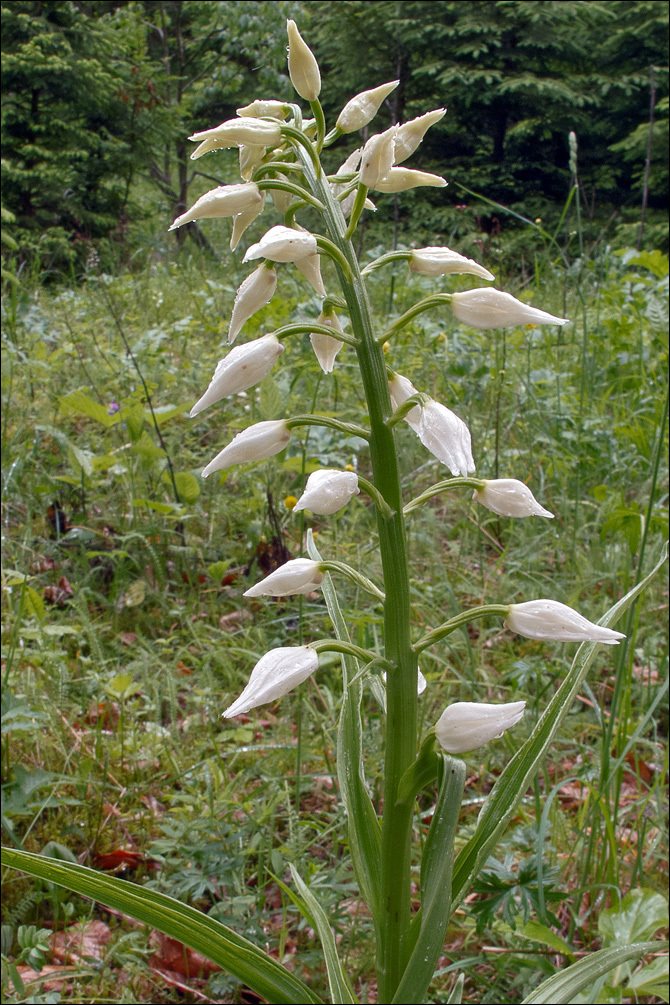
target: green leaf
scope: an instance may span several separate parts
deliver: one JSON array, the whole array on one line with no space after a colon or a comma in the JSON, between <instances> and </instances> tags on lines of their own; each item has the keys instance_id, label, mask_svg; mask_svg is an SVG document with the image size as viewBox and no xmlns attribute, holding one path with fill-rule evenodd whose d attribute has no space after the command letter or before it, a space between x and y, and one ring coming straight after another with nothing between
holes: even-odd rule
<instances>
[{"instance_id":1,"label":"green leaf","mask_svg":"<svg viewBox=\"0 0 670 1005\"><path fill-rule=\"evenodd\" d=\"M153 408L153 414L158 425L161 425L173 418L182 414L191 407L188 403L178 405L170 404Z\"/></svg>"},{"instance_id":2,"label":"green leaf","mask_svg":"<svg viewBox=\"0 0 670 1005\"><path fill-rule=\"evenodd\" d=\"M628 961L638 959L646 954L666 949L669 943L655 942L646 942L624 947L619 947L597 951L544 981L537 989L524 999L521 1005L568 1005L578 993L609 972L616 966Z\"/></svg>"},{"instance_id":3,"label":"green leaf","mask_svg":"<svg viewBox=\"0 0 670 1005\"><path fill-rule=\"evenodd\" d=\"M337 767L340 792L347 814L349 845L357 881L364 899L370 909L378 936L381 913L378 892L381 888L381 829L365 783L363 760L363 733L360 711L364 683L361 678L356 679L358 671L358 662L354 657L342 654L343 694L338 730L337 753ZM330 574L325 574L321 587L337 639L344 641L350 640ZM308 555L315 561L323 561L314 543L311 527L307 534Z\"/></svg>"},{"instance_id":4,"label":"green leaf","mask_svg":"<svg viewBox=\"0 0 670 1005\"><path fill-rule=\"evenodd\" d=\"M179 508L173 503L161 503L156 501L144 499L132 499L132 505L134 506L147 508L155 512L166 515L174 513Z\"/></svg>"},{"instance_id":5,"label":"green leaf","mask_svg":"<svg viewBox=\"0 0 670 1005\"><path fill-rule=\"evenodd\" d=\"M529 737L504 768L481 809L474 834L462 849L455 863L451 906L456 906L467 891L503 832L521 799L545 758L546 754L580 690L583 681L598 651L600 643L583 643L578 649L569 672L551 700ZM600 619L598 624L611 627L646 588L668 559L667 544L659 561L647 577L631 590Z\"/></svg>"},{"instance_id":6,"label":"green leaf","mask_svg":"<svg viewBox=\"0 0 670 1005\"><path fill-rule=\"evenodd\" d=\"M517 934L537 942L543 943L562 955L566 955L574 960L574 952L567 942L548 927L538 922L530 920L525 925L517 927Z\"/></svg>"},{"instance_id":7,"label":"green leaf","mask_svg":"<svg viewBox=\"0 0 670 1005\"><path fill-rule=\"evenodd\" d=\"M54 861L32 853L3 848L3 864L64 887L116 910L121 911L185 944L223 968L269 1001L291 1005L308 1005L322 1001L298 978L261 950L226 926L189 906L165 895L117 878L97 873L93 870L77 864Z\"/></svg>"},{"instance_id":8,"label":"green leaf","mask_svg":"<svg viewBox=\"0 0 670 1005\"><path fill-rule=\"evenodd\" d=\"M119 421L120 417L119 413L109 415L105 406L91 398L82 391L74 391L60 399L59 408L62 415L83 414L99 422L106 427L114 425Z\"/></svg>"},{"instance_id":9,"label":"green leaf","mask_svg":"<svg viewBox=\"0 0 670 1005\"><path fill-rule=\"evenodd\" d=\"M24 589L23 597L23 601L25 608L27 614L37 617L40 621L44 619L46 611L42 597L35 589L26 585Z\"/></svg>"},{"instance_id":10,"label":"green leaf","mask_svg":"<svg viewBox=\"0 0 670 1005\"><path fill-rule=\"evenodd\" d=\"M667 954L654 959L648 964L632 975L627 984L627 990L633 990L638 998L642 996L655 996L668 1003L669 993L668 985L669 969L669 959Z\"/></svg>"},{"instance_id":11,"label":"green leaf","mask_svg":"<svg viewBox=\"0 0 670 1005\"><path fill-rule=\"evenodd\" d=\"M191 504L196 501L200 494L200 484L195 476L187 472L175 472L174 478L180 502L187 504ZM169 485L173 485L168 471L164 471L162 477L163 482Z\"/></svg>"},{"instance_id":12,"label":"green leaf","mask_svg":"<svg viewBox=\"0 0 670 1005\"><path fill-rule=\"evenodd\" d=\"M619 945L625 945L650 939L659 928L668 927L668 902L662 895L650 889L636 889L629 892L623 899L619 907L603 910L598 920L598 929L603 938L603 949Z\"/></svg>"},{"instance_id":13,"label":"green leaf","mask_svg":"<svg viewBox=\"0 0 670 1005\"><path fill-rule=\"evenodd\" d=\"M318 901L292 864L290 864L291 873L300 896L289 890L290 895L310 925L318 933L323 949L332 1001L336 1005L355 1005L359 1001L354 995L337 953L335 939L327 917Z\"/></svg>"},{"instance_id":14,"label":"green leaf","mask_svg":"<svg viewBox=\"0 0 670 1005\"><path fill-rule=\"evenodd\" d=\"M465 782L466 766L464 761L441 753L441 782L435 808L424 847L421 868L421 912L412 922L412 935L416 934L416 940L409 961L394 995L393 1002L420 1002L424 1000L443 948L446 931L451 911L451 886L454 855L454 843Z\"/></svg>"}]
</instances>

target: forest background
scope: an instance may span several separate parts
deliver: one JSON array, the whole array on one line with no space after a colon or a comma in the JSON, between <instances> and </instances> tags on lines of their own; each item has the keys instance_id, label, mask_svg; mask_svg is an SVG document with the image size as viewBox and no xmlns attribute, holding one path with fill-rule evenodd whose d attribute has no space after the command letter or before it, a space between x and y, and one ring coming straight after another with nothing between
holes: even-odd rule
<instances>
[{"instance_id":1,"label":"forest background","mask_svg":"<svg viewBox=\"0 0 670 1005\"><path fill-rule=\"evenodd\" d=\"M455 2L24 2L2 3L2 193L3 843L119 873L222 919L327 992L319 943L278 882L299 862L343 942L346 965L361 1001L375 1001L369 923L353 882L334 774L334 723L340 695L335 657L322 679L252 717L224 724L220 714L262 652L324 630L320 599L249 606L240 594L279 562L302 554L308 525L317 533L320 548L374 574L373 515L361 502L328 522L291 514L308 473L320 465L368 470L363 445L314 429L278 460L202 481L200 469L238 427L314 406L335 413L359 394L349 363L324 379L308 346L288 345L282 371L197 424L184 415L206 387L225 341L235 291L249 270L228 250L228 221L206 221L166 233L171 221L210 187L239 180L234 152L191 163L187 135L226 120L254 98L294 98L286 70L286 17L294 17L321 64L328 124L352 95L388 80L400 79L369 132L446 105L448 113L427 135L411 166L445 176L449 187L376 196L377 212L366 212L358 250L364 263L394 245L448 245L494 271L497 286L573 322L557 335L530 328L492 333L485 354L471 330L428 314L413 321L396 342L404 373L457 410L472 431L482 477L521 476L557 517L540 528L483 514L469 499L431 502L411 538L412 558L430 585L412 600L425 627L469 601L521 599L547 591L594 619L655 566L667 535L668 5L656 0L459 0ZM456 973L465 975L464 1000L517 1003L544 979L594 949L650 936L667 926L667 587L658 579L622 627L628 642L603 657L567 721L567 730L450 930L431 1000L450 1001ZM229 975L120 915L7 870L3 878L3 1001L253 1001ZM553 650L482 627L456 638L445 656L426 655L426 726L448 700L526 700L529 730L570 665L569 645ZM319 301L305 282L283 270L279 295L247 324L248 337L318 316ZM667 1001L662 960L611 973L583 1001ZM369 281L375 312L389 323L432 284L400 269ZM514 746L506 737L474 760L462 812L466 830ZM341 597L358 644L375 648L380 624L346 584ZM419 491L434 480L435 466L403 429L403 476ZM371 697L366 708L366 755L379 799L380 711ZM362 132L337 145L333 169L367 136ZM449 290L468 288L468 278L449 277Z\"/></svg>"}]
</instances>

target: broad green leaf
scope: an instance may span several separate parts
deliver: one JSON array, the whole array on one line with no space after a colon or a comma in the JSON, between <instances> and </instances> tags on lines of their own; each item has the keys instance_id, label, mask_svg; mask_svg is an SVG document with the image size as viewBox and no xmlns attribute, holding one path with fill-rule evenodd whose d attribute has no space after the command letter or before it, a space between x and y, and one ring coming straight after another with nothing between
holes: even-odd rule
<instances>
[{"instance_id":1,"label":"broad green leaf","mask_svg":"<svg viewBox=\"0 0 670 1005\"><path fill-rule=\"evenodd\" d=\"M607 948L617 945L625 945L650 939L659 928L668 927L668 902L662 895L650 889L636 889L630 891L623 899L619 907L603 910L598 918L598 929L603 938L603 947Z\"/></svg>"},{"instance_id":2,"label":"broad green leaf","mask_svg":"<svg viewBox=\"0 0 670 1005\"><path fill-rule=\"evenodd\" d=\"M196 501L200 494L200 484L195 476L187 472L176 472L174 475L175 482L180 502L190 504ZM172 486L172 480L168 471L164 471L162 477L163 482L168 485Z\"/></svg>"},{"instance_id":3,"label":"broad green leaf","mask_svg":"<svg viewBox=\"0 0 670 1005\"><path fill-rule=\"evenodd\" d=\"M299 896L289 891L303 915L311 926L318 933L323 949L332 1001L336 1005L355 1005L359 1002L355 996L339 959L334 936L326 915L316 898L300 876L295 868L291 863L290 868Z\"/></svg>"},{"instance_id":4,"label":"broad green leaf","mask_svg":"<svg viewBox=\"0 0 670 1005\"><path fill-rule=\"evenodd\" d=\"M524 999L521 1005L569 1005L581 991L622 963L637 959L649 953L667 949L668 943L658 942L645 942L628 946L601 950L593 953L543 982L537 989Z\"/></svg>"},{"instance_id":5,"label":"broad green leaf","mask_svg":"<svg viewBox=\"0 0 670 1005\"><path fill-rule=\"evenodd\" d=\"M117 423L120 417L118 412L110 415L104 405L94 400L82 391L74 391L60 399L59 408L62 415L82 414L99 422L108 428Z\"/></svg>"},{"instance_id":6,"label":"broad green leaf","mask_svg":"<svg viewBox=\"0 0 670 1005\"><path fill-rule=\"evenodd\" d=\"M37 617L41 621L46 616L46 611L42 597L35 589L26 585L24 589L23 598L26 614Z\"/></svg>"},{"instance_id":7,"label":"broad green leaf","mask_svg":"<svg viewBox=\"0 0 670 1005\"><path fill-rule=\"evenodd\" d=\"M669 971L669 959L667 954L663 956L655 958L648 964L632 975L627 984L626 989L634 991L636 996L655 996L668 1003L669 993L668 985Z\"/></svg>"},{"instance_id":8,"label":"broad green leaf","mask_svg":"<svg viewBox=\"0 0 670 1005\"><path fill-rule=\"evenodd\" d=\"M227 571L231 564L231 560L223 560L210 564L207 568L208 575L216 582L219 583Z\"/></svg>"},{"instance_id":9,"label":"broad green leaf","mask_svg":"<svg viewBox=\"0 0 670 1005\"><path fill-rule=\"evenodd\" d=\"M464 761L441 754L441 781L435 808L424 847L421 868L421 913L412 921L412 927L418 931L409 961L394 995L393 1002L420 1002L424 1000L442 950L447 927L451 912L451 884L454 855L454 842L465 783L466 766Z\"/></svg>"},{"instance_id":10,"label":"broad green leaf","mask_svg":"<svg viewBox=\"0 0 670 1005\"><path fill-rule=\"evenodd\" d=\"M456 906L465 894L501 835L545 757L548 750L581 688L582 682L598 651L600 643L583 643L578 649L570 670L548 705L529 737L506 765L481 809L474 834L460 852L455 864L452 894L452 907ZM599 619L598 624L611 627L646 588L667 560L668 550L666 545L662 556L652 571Z\"/></svg>"},{"instance_id":11,"label":"broad green leaf","mask_svg":"<svg viewBox=\"0 0 670 1005\"><path fill-rule=\"evenodd\" d=\"M153 414L158 425L162 425L164 423L177 416L182 414L192 407L187 403L177 405L170 404L153 408ZM147 413L147 422L151 418L150 413Z\"/></svg>"},{"instance_id":12,"label":"broad green leaf","mask_svg":"<svg viewBox=\"0 0 670 1005\"><path fill-rule=\"evenodd\" d=\"M226 926L189 906L163 894L115 877L101 874L78 864L60 862L27 852L3 848L3 864L64 887L116 910L121 911L185 944L223 968L268 1001L293 1005L317 1005L322 1001L302 981L257 947Z\"/></svg>"},{"instance_id":13,"label":"broad green leaf","mask_svg":"<svg viewBox=\"0 0 670 1005\"><path fill-rule=\"evenodd\" d=\"M156 501L144 499L132 499L132 505L134 506L147 508L155 512L166 515L174 513L178 507L172 503L161 503Z\"/></svg>"},{"instance_id":14,"label":"broad green leaf","mask_svg":"<svg viewBox=\"0 0 670 1005\"><path fill-rule=\"evenodd\" d=\"M338 730L337 755L337 767L340 792L347 814L349 844L356 877L363 897L371 911L377 932L379 932L380 907L377 893L381 887L381 829L365 783L362 740L363 734L360 711L363 688L361 678L355 681L358 671L358 661L353 657L342 654L343 694ZM321 587L337 639L346 641L350 640L330 574L325 574ZM315 561L323 560L314 543L311 528L307 535L308 555Z\"/></svg>"},{"instance_id":15,"label":"broad green leaf","mask_svg":"<svg viewBox=\"0 0 670 1005\"><path fill-rule=\"evenodd\" d=\"M82 449L70 442L68 446L68 459L73 470L81 477L81 471L88 477L93 473L93 456L90 451Z\"/></svg>"}]
</instances>

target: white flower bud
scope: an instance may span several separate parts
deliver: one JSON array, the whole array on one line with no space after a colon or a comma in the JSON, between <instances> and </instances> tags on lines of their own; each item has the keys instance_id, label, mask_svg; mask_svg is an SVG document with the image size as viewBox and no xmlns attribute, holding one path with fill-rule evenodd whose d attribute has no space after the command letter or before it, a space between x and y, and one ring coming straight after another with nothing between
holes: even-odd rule
<instances>
[{"instance_id":1,"label":"white flower bud","mask_svg":"<svg viewBox=\"0 0 670 1005\"><path fill-rule=\"evenodd\" d=\"M451 308L455 317L460 321L471 326L485 329L530 324L545 324L564 325L569 320L556 317L544 311L532 307L518 300L509 294L492 288L482 288L452 294Z\"/></svg>"},{"instance_id":2,"label":"white flower bud","mask_svg":"<svg viewBox=\"0 0 670 1005\"><path fill-rule=\"evenodd\" d=\"M308 646L276 648L264 655L253 668L248 684L238 699L223 712L223 717L228 718L243 714L258 706L277 700L304 681L318 669L318 657L316 652Z\"/></svg>"},{"instance_id":3,"label":"white flower bud","mask_svg":"<svg viewBox=\"0 0 670 1005\"><path fill-rule=\"evenodd\" d=\"M434 174L400 167L392 167L387 176L374 186L374 190L385 193L391 193L404 191L423 186L438 187L446 187L447 183L445 179Z\"/></svg>"},{"instance_id":4,"label":"white flower bud","mask_svg":"<svg viewBox=\"0 0 670 1005\"><path fill-rule=\"evenodd\" d=\"M318 98L321 87L321 79L317 62L312 52L302 38L293 20L287 20L287 29L289 41L288 62L289 75L296 92L305 100L314 101Z\"/></svg>"},{"instance_id":5,"label":"white flower bud","mask_svg":"<svg viewBox=\"0 0 670 1005\"><path fill-rule=\"evenodd\" d=\"M190 135L188 139L195 142L200 141L199 145L191 155L191 159L195 160L211 150L238 146L240 144L259 146L273 147L281 142L281 127L279 122L271 122L263 119L247 117L227 120L214 128Z\"/></svg>"},{"instance_id":6,"label":"white flower bud","mask_svg":"<svg viewBox=\"0 0 670 1005\"><path fill-rule=\"evenodd\" d=\"M254 183L245 183L221 186L208 192L199 198L190 209L175 219L169 230L169 232L197 219L230 217L253 208L259 207L258 212L262 210L265 197Z\"/></svg>"},{"instance_id":7,"label":"white flower bud","mask_svg":"<svg viewBox=\"0 0 670 1005\"><path fill-rule=\"evenodd\" d=\"M237 115L243 117L256 117L260 118L269 117L273 117L279 119L286 119L289 109L285 102L273 99L256 99L248 105L237 109Z\"/></svg>"},{"instance_id":8,"label":"white flower bud","mask_svg":"<svg viewBox=\"0 0 670 1005\"><path fill-rule=\"evenodd\" d=\"M358 478L355 472L343 471L332 469L321 469L310 474L303 493L293 508L294 512L306 509L317 515L330 515L340 510L356 495L360 493L358 485Z\"/></svg>"},{"instance_id":9,"label":"white flower bud","mask_svg":"<svg viewBox=\"0 0 670 1005\"><path fill-rule=\"evenodd\" d=\"M308 232L279 225L272 228L262 237L260 241L249 248L244 257L243 262L263 257L270 260L280 262L293 262L317 253L316 237Z\"/></svg>"},{"instance_id":10,"label":"white flower bud","mask_svg":"<svg viewBox=\"0 0 670 1005\"><path fill-rule=\"evenodd\" d=\"M315 332L310 334L310 341L320 366L324 373L329 373L333 370L335 358L344 344L339 340L321 333ZM317 323L332 328L337 332L343 332L339 319L335 313L326 314L322 312L317 319Z\"/></svg>"},{"instance_id":11,"label":"white flower bud","mask_svg":"<svg viewBox=\"0 0 670 1005\"><path fill-rule=\"evenodd\" d=\"M288 443L290 439L290 433L284 420L269 420L254 424L236 435L233 439L201 472L204 479L214 472L236 464L247 463L268 458L280 452Z\"/></svg>"},{"instance_id":12,"label":"white flower bud","mask_svg":"<svg viewBox=\"0 0 670 1005\"><path fill-rule=\"evenodd\" d=\"M247 597L269 596L276 597L298 594L307 594L317 589L325 577L318 562L305 558L290 560L259 582L246 591L243 595Z\"/></svg>"},{"instance_id":13,"label":"white flower bud","mask_svg":"<svg viewBox=\"0 0 670 1005\"><path fill-rule=\"evenodd\" d=\"M233 224L230 245L231 252L235 250L240 240L247 228L251 225L264 209L265 202L263 199L259 204L251 207L247 210L237 215L233 219Z\"/></svg>"},{"instance_id":14,"label":"white flower bud","mask_svg":"<svg viewBox=\"0 0 670 1005\"><path fill-rule=\"evenodd\" d=\"M505 731L519 722L523 716L525 708L525 701L495 704L477 702L458 702L448 706L442 714L435 727L435 734L441 746L450 754L461 754L475 749L503 735Z\"/></svg>"},{"instance_id":15,"label":"white flower bud","mask_svg":"<svg viewBox=\"0 0 670 1005\"><path fill-rule=\"evenodd\" d=\"M418 436L422 443L434 456L448 467L452 474L465 476L476 471L471 449L471 437L467 425L457 416L443 405L430 398L424 405L418 405L410 410L405 419ZM389 383L389 390L394 411L417 391L408 379L396 373Z\"/></svg>"},{"instance_id":16,"label":"white flower bud","mask_svg":"<svg viewBox=\"0 0 670 1005\"><path fill-rule=\"evenodd\" d=\"M508 629L527 638L539 640L572 641L580 642L593 641L616 646L625 635L608 628L591 623L576 611L559 602L543 599L510 606L505 625Z\"/></svg>"},{"instance_id":17,"label":"white flower bud","mask_svg":"<svg viewBox=\"0 0 670 1005\"><path fill-rule=\"evenodd\" d=\"M322 279L320 267L320 255L316 254L295 260L295 265L298 270L310 284L319 296L326 296L326 290Z\"/></svg>"},{"instance_id":18,"label":"white flower bud","mask_svg":"<svg viewBox=\"0 0 670 1005\"><path fill-rule=\"evenodd\" d=\"M343 133L349 133L361 129L373 119L385 98L398 86L400 80L396 80L362 92L349 101L342 110L336 122L336 127Z\"/></svg>"},{"instance_id":19,"label":"white flower bud","mask_svg":"<svg viewBox=\"0 0 670 1005\"><path fill-rule=\"evenodd\" d=\"M383 133L374 135L368 140L363 149L360 173L360 183L369 188L376 188L378 183L382 181L388 174L393 164L395 138L398 127L394 125Z\"/></svg>"},{"instance_id":20,"label":"white flower bud","mask_svg":"<svg viewBox=\"0 0 670 1005\"><path fill-rule=\"evenodd\" d=\"M416 389L409 379L400 374L395 373L388 385L393 409L395 412L408 398L417 393ZM421 409L417 404L405 417L405 421L418 433Z\"/></svg>"},{"instance_id":21,"label":"white flower bud","mask_svg":"<svg viewBox=\"0 0 670 1005\"><path fill-rule=\"evenodd\" d=\"M409 265L410 270L424 275L433 276L448 274L472 274L490 281L494 280L494 275L478 263L446 247L426 247L428 248L413 250Z\"/></svg>"},{"instance_id":22,"label":"white flower bud","mask_svg":"<svg viewBox=\"0 0 670 1005\"><path fill-rule=\"evenodd\" d=\"M248 181L257 165L260 164L265 154L266 146L248 145L243 144L239 146L239 166L240 176L244 179Z\"/></svg>"},{"instance_id":23,"label":"white flower bud","mask_svg":"<svg viewBox=\"0 0 670 1005\"><path fill-rule=\"evenodd\" d=\"M548 518L554 518L554 514L543 508L534 497L530 489L521 481L514 479L495 479L486 481L484 487L475 490L473 497L479 503L498 515L512 517L542 516Z\"/></svg>"},{"instance_id":24,"label":"white flower bud","mask_svg":"<svg viewBox=\"0 0 670 1005\"><path fill-rule=\"evenodd\" d=\"M190 416L193 417L204 409L225 397L241 392L259 382L269 373L284 349L274 334L269 334L263 337L232 349L226 356L219 361L207 391L191 409Z\"/></svg>"},{"instance_id":25,"label":"white flower bud","mask_svg":"<svg viewBox=\"0 0 670 1005\"><path fill-rule=\"evenodd\" d=\"M231 318L228 336L228 344L232 343L247 320L270 301L275 291L277 283L277 277L275 269L267 266L263 263L243 281L237 291Z\"/></svg>"},{"instance_id":26,"label":"white flower bud","mask_svg":"<svg viewBox=\"0 0 670 1005\"><path fill-rule=\"evenodd\" d=\"M427 130L445 115L447 109L441 108L424 114L399 126L396 141L394 156L394 163L399 164L409 157L419 146Z\"/></svg>"}]
</instances>

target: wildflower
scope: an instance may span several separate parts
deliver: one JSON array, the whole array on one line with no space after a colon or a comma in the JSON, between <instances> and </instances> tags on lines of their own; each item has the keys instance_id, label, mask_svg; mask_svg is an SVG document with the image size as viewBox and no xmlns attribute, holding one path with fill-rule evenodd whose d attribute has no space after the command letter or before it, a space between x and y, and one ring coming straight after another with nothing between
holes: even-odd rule
<instances>
[{"instance_id":1,"label":"wildflower","mask_svg":"<svg viewBox=\"0 0 670 1005\"><path fill-rule=\"evenodd\" d=\"M534 497L530 489L521 481L514 479L495 479L486 481L483 487L475 490L473 497L479 503L498 515L513 517L540 516L553 519L554 515L540 505Z\"/></svg>"},{"instance_id":2,"label":"wildflower","mask_svg":"<svg viewBox=\"0 0 670 1005\"><path fill-rule=\"evenodd\" d=\"M543 599L510 606L505 625L510 630L530 639L564 641L594 641L610 645L618 645L620 639L625 638L623 634L590 622L577 612L562 603L550 600Z\"/></svg>"},{"instance_id":3,"label":"wildflower","mask_svg":"<svg viewBox=\"0 0 670 1005\"><path fill-rule=\"evenodd\" d=\"M392 167L386 177L379 181L372 187L377 191L385 193L391 193L403 191L422 186L437 187L444 187L448 184L445 179L434 174L405 168Z\"/></svg>"},{"instance_id":4,"label":"wildflower","mask_svg":"<svg viewBox=\"0 0 670 1005\"><path fill-rule=\"evenodd\" d=\"M107 415L111 415L115 414L120 411L120 405L115 401L111 401L108 406L107 411Z\"/></svg>"},{"instance_id":5,"label":"wildflower","mask_svg":"<svg viewBox=\"0 0 670 1005\"><path fill-rule=\"evenodd\" d=\"M268 334L263 337L234 348L223 358L218 363L208 389L191 410L190 415L192 418L210 405L226 397L243 391L259 382L269 373L284 349L274 334Z\"/></svg>"},{"instance_id":6,"label":"wildflower","mask_svg":"<svg viewBox=\"0 0 670 1005\"><path fill-rule=\"evenodd\" d=\"M252 117L244 117L235 119L227 120L214 128L196 133L188 137L190 141L200 141L199 145L191 155L193 161L211 150L243 145L273 147L281 142L281 127L280 123Z\"/></svg>"},{"instance_id":7,"label":"wildflower","mask_svg":"<svg viewBox=\"0 0 670 1005\"><path fill-rule=\"evenodd\" d=\"M321 79L317 62L312 52L301 36L294 21L287 20L287 29L289 41L288 60L289 75L294 88L301 97L309 101L314 101L318 98L321 87Z\"/></svg>"},{"instance_id":8,"label":"wildflower","mask_svg":"<svg viewBox=\"0 0 670 1005\"><path fill-rule=\"evenodd\" d=\"M233 219L233 225L230 244L231 251L235 250L244 232L264 209L264 199L261 202L238 214Z\"/></svg>"},{"instance_id":9,"label":"wildflower","mask_svg":"<svg viewBox=\"0 0 670 1005\"><path fill-rule=\"evenodd\" d=\"M198 199L190 209L176 219L168 230L171 231L197 219L230 217L248 210L253 207L258 207L260 213L264 202L264 196L254 183L246 183L220 186L208 192Z\"/></svg>"},{"instance_id":10,"label":"wildflower","mask_svg":"<svg viewBox=\"0 0 670 1005\"><path fill-rule=\"evenodd\" d=\"M316 237L309 232L278 225L271 228L259 241L248 249L242 262L245 262L262 257L277 262L293 262L317 253Z\"/></svg>"},{"instance_id":11,"label":"wildflower","mask_svg":"<svg viewBox=\"0 0 670 1005\"><path fill-rule=\"evenodd\" d=\"M360 183L369 188L375 188L388 174L393 164L395 138L398 127L394 125L380 134L373 135L363 147L360 174Z\"/></svg>"},{"instance_id":12,"label":"wildflower","mask_svg":"<svg viewBox=\"0 0 670 1005\"><path fill-rule=\"evenodd\" d=\"M206 478L212 473L235 464L246 463L269 458L280 452L286 446L290 439L290 434L284 420L269 420L254 424L236 435L233 439L202 471L202 477Z\"/></svg>"},{"instance_id":13,"label":"wildflower","mask_svg":"<svg viewBox=\"0 0 670 1005\"><path fill-rule=\"evenodd\" d=\"M282 647L271 650L260 659L253 668L249 681L239 698L223 712L223 717L228 718L243 714L258 706L277 700L304 681L318 669L318 657L316 652L307 645L297 647Z\"/></svg>"},{"instance_id":14,"label":"wildflower","mask_svg":"<svg viewBox=\"0 0 670 1005\"><path fill-rule=\"evenodd\" d=\"M495 278L490 272L478 263L446 247L429 247L413 251L409 264L409 269L423 275L434 276L446 274L472 274L491 281Z\"/></svg>"},{"instance_id":15,"label":"wildflower","mask_svg":"<svg viewBox=\"0 0 670 1005\"><path fill-rule=\"evenodd\" d=\"M310 284L319 296L325 296L327 292L322 279L320 267L320 255L314 254L296 260L295 263L297 269Z\"/></svg>"},{"instance_id":16,"label":"wildflower","mask_svg":"<svg viewBox=\"0 0 670 1005\"><path fill-rule=\"evenodd\" d=\"M318 332L310 333L310 341L320 366L324 373L332 372L335 359L343 344L339 339ZM343 332L338 316L334 312L327 314L322 312L317 319L317 323L331 328L335 331Z\"/></svg>"},{"instance_id":17,"label":"wildflower","mask_svg":"<svg viewBox=\"0 0 670 1005\"><path fill-rule=\"evenodd\" d=\"M285 507L290 511L294 509L298 501L294 495L289 495L285 497L284 502Z\"/></svg>"},{"instance_id":18,"label":"wildflower","mask_svg":"<svg viewBox=\"0 0 670 1005\"><path fill-rule=\"evenodd\" d=\"M265 154L266 146L250 145L243 144L239 146L239 166L240 176L244 179L248 181L251 177L255 168L260 164Z\"/></svg>"},{"instance_id":19,"label":"wildflower","mask_svg":"<svg viewBox=\"0 0 670 1005\"><path fill-rule=\"evenodd\" d=\"M284 120L288 114L289 108L285 102L273 99L256 99L248 105L237 109L237 115L243 117L272 117Z\"/></svg>"},{"instance_id":20,"label":"wildflower","mask_svg":"<svg viewBox=\"0 0 670 1005\"><path fill-rule=\"evenodd\" d=\"M411 409L405 419L414 430L425 447L439 460L447 466L453 475L466 475L475 471L475 467L471 449L471 436L467 425L454 413L439 402L429 399L426 403ZM400 374L395 374L388 386L394 411L413 394L417 393L411 382Z\"/></svg>"},{"instance_id":21,"label":"wildflower","mask_svg":"<svg viewBox=\"0 0 670 1005\"><path fill-rule=\"evenodd\" d=\"M318 515L330 515L341 509L356 495L360 493L357 474L352 470L346 471L340 471L333 469L320 469L309 476L303 493L294 507L294 512L307 509Z\"/></svg>"},{"instance_id":22,"label":"wildflower","mask_svg":"<svg viewBox=\"0 0 670 1005\"><path fill-rule=\"evenodd\" d=\"M480 328L492 328L524 325L530 323L564 325L569 319L558 318L544 311L526 305L509 294L492 288L482 288L452 294L451 308L456 318L464 323Z\"/></svg>"},{"instance_id":23,"label":"wildflower","mask_svg":"<svg viewBox=\"0 0 670 1005\"><path fill-rule=\"evenodd\" d=\"M507 730L520 721L524 713L525 701L508 703L494 704L476 702L457 702L447 707L440 717L435 727L435 734L443 749L452 754L459 754L472 750L501 736Z\"/></svg>"},{"instance_id":24,"label":"wildflower","mask_svg":"<svg viewBox=\"0 0 670 1005\"><path fill-rule=\"evenodd\" d=\"M431 399L422 407L417 432L422 443L434 456L448 467L452 474L465 476L476 471L472 453L470 432L466 424L450 410L440 403Z\"/></svg>"},{"instance_id":25,"label":"wildflower","mask_svg":"<svg viewBox=\"0 0 670 1005\"><path fill-rule=\"evenodd\" d=\"M398 127L394 153L394 164L398 164L407 159L419 146L427 130L445 115L447 109L441 108L432 111L409 121Z\"/></svg>"},{"instance_id":26,"label":"wildflower","mask_svg":"<svg viewBox=\"0 0 670 1005\"><path fill-rule=\"evenodd\" d=\"M228 336L228 343L232 343L247 320L270 301L276 289L277 277L275 269L263 263L243 281L237 291L233 307Z\"/></svg>"},{"instance_id":27,"label":"wildflower","mask_svg":"<svg viewBox=\"0 0 670 1005\"><path fill-rule=\"evenodd\" d=\"M324 577L320 564L306 558L298 558L287 562L244 593L244 597L270 596L274 597L298 594L308 594L319 587Z\"/></svg>"},{"instance_id":28,"label":"wildflower","mask_svg":"<svg viewBox=\"0 0 670 1005\"><path fill-rule=\"evenodd\" d=\"M383 101L399 84L399 80L395 80L372 89L361 92L350 100L341 111L336 122L336 127L343 133L349 133L361 129L373 119Z\"/></svg>"}]
</instances>

